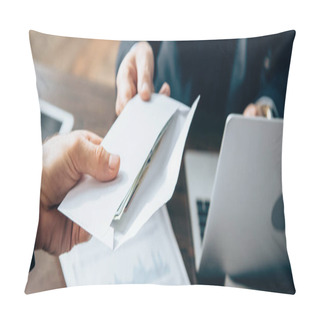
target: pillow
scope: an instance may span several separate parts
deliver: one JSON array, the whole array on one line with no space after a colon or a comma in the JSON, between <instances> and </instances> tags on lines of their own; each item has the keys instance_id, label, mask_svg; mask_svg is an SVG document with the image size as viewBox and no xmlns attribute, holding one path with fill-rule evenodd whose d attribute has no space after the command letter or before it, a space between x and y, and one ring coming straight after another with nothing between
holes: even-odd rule
<instances>
[{"instance_id":1,"label":"pillow","mask_svg":"<svg viewBox=\"0 0 320 320\"><path fill-rule=\"evenodd\" d=\"M95 40L58 37L30 31L30 40L37 79L37 86L41 109L41 126L43 145L43 169L41 187L39 224L26 293L37 292L60 287L90 284L136 283L185 284L213 284L293 294L295 291L290 263L286 247L283 201L280 193L277 203L269 203L274 209L266 223L267 236L274 245L270 251L263 249L262 263L253 263L243 272L230 271L224 257L231 257L234 271L241 262L225 251L225 239L220 238L221 246L213 245L214 251L224 247L216 256L215 267L204 277L199 266L205 259L205 251L201 254L201 237L210 238L210 228L203 229L206 222L214 224L219 230L219 220L213 216L214 203L209 204L205 198L192 205L188 183L188 173L181 169L176 189L171 200L148 220L137 234L115 251L108 248L58 211L57 207L68 191L86 174L93 175L95 179L104 181L116 178L120 166L118 156L107 154L99 144L116 119L116 114L124 108L127 101L136 94L136 88L142 96L152 90L166 94L188 106L200 95L200 99L190 130L185 149L191 152L200 151L210 157L219 154L229 114L238 114L240 118L247 116L253 121L259 119L268 126L267 118L280 118L271 122L283 122L286 90L292 49L295 32L291 31L255 38L222 40L143 42ZM252 241L258 243L256 225L250 220L245 237L253 236ZM242 256L246 261L256 260L252 252L243 251ZM192 218L192 206L197 206L202 218ZM240 233L230 235L241 242L244 238ZM239 212L240 219L248 219L246 212ZM277 175L281 186L281 166ZM106 164L111 171L103 173ZM101 156L95 163L94 155ZM200 178L199 189L204 186ZM203 166L195 161L195 167ZM281 163L281 156L275 161ZM252 181L255 176L248 176ZM282 134L280 129L280 146ZM187 170L186 156L184 162Z\"/></svg>"}]
</instances>

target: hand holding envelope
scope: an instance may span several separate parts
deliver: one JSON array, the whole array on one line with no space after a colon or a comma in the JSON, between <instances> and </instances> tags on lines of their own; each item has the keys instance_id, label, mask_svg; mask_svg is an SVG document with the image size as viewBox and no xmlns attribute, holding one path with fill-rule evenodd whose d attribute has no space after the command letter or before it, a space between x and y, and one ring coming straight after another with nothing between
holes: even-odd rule
<instances>
[{"instance_id":1,"label":"hand holding envelope","mask_svg":"<svg viewBox=\"0 0 320 320\"><path fill-rule=\"evenodd\" d=\"M127 240L135 235L150 217L171 198L177 181L184 147L187 135L199 98L193 104L191 109L183 104L163 95L153 94L150 101L145 102L137 95L129 102L102 142L102 146L112 153L119 154L121 159L121 163L118 176L114 181L102 183L86 175L67 195L58 208L61 212L108 246L115 249Z\"/></svg>"}]
</instances>

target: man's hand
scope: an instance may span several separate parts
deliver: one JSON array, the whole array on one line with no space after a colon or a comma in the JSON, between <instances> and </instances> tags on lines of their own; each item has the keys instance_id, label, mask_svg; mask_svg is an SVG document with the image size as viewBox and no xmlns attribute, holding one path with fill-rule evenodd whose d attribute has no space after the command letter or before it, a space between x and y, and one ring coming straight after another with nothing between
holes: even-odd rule
<instances>
[{"instance_id":1,"label":"man's hand","mask_svg":"<svg viewBox=\"0 0 320 320\"><path fill-rule=\"evenodd\" d=\"M271 109L270 107L266 105L262 105L251 103L245 109L243 113L244 116L256 117L257 116L263 117L272 118L272 114Z\"/></svg>"},{"instance_id":2,"label":"man's hand","mask_svg":"<svg viewBox=\"0 0 320 320\"><path fill-rule=\"evenodd\" d=\"M145 42L139 42L129 51L123 60L119 68L116 81L117 89L116 110L117 116L121 113L128 101L138 93L143 101L147 101L150 99L152 92L154 92L153 80L154 68L154 58L153 51L149 43ZM158 93L170 96L170 86L165 82Z\"/></svg>"},{"instance_id":3,"label":"man's hand","mask_svg":"<svg viewBox=\"0 0 320 320\"><path fill-rule=\"evenodd\" d=\"M40 199L40 214L35 249L42 249L52 254L59 255L70 250L76 244L89 240L90 236L88 233L57 210L57 208L70 189L77 184L83 174L88 174L100 181L108 181L113 179L117 176L120 164L120 160L119 156L110 154L100 145L102 138L88 131L75 131L66 135L58 135L46 141L43 146L43 164Z\"/></svg>"}]
</instances>

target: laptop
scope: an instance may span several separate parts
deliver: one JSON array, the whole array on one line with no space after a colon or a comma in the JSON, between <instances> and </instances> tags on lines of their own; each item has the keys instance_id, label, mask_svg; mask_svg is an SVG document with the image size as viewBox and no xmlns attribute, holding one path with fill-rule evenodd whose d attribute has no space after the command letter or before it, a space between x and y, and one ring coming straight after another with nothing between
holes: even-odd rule
<instances>
[{"instance_id":1,"label":"laptop","mask_svg":"<svg viewBox=\"0 0 320 320\"><path fill-rule=\"evenodd\" d=\"M232 114L227 117L220 152L214 152L186 150L184 159L185 165L188 195L197 277L199 283L223 285L289 293L295 292L286 246L281 176L281 160L283 119L268 119L260 117L247 117Z\"/></svg>"}]
</instances>

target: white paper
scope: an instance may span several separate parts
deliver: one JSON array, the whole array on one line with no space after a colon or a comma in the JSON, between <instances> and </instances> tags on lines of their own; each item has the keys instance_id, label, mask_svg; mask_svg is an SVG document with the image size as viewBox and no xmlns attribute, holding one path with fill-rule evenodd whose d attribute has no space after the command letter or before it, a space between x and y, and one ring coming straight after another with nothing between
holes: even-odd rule
<instances>
[{"instance_id":1,"label":"white paper","mask_svg":"<svg viewBox=\"0 0 320 320\"><path fill-rule=\"evenodd\" d=\"M164 206L155 213L149 221L145 224L134 238L127 242L116 251L110 249L95 238L85 243L75 246L71 251L60 256L60 261L65 281L67 286L116 284L153 284L176 285L186 285L190 283L177 242L174 235L166 207Z\"/></svg>"},{"instance_id":2,"label":"white paper","mask_svg":"<svg viewBox=\"0 0 320 320\"><path fill-rule=\"evenodd\" d=\"M60 211L94 236L111 248L117 248L125 241L136 234L146 221L171 198L177 181L184 146L187 135L199 98L195 102L191 109L177 101L162 95L154 94L149 102L143 102L138 95L129 102L102 142L107 151L120 155L121 163L118 176L114 181L102 183L91 177L87 176L70 191L59 207ZM162 128L172 116L170 124L150 165L127 210L119 221L113 221L114 215L142 166Z\"/></svg>"}]
</instances>

